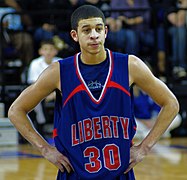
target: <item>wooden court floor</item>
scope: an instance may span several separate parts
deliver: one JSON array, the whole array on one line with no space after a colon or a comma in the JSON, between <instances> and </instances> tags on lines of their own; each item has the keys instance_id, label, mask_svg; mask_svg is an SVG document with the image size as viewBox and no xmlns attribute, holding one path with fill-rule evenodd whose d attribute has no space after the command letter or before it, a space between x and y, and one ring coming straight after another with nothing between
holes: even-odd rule
<instances>
[{"instance_id":1,"label":"wooden court floor","mask_svg":"<svg viewBox=\"0 0 187 180\"><path fill-rule=\"evenodd\" d=\"M139 164L134 168L135 174L137 180L187 180L187 138L173 138L169 139L161 139L153 149L149 155ZM55 167L46 160L41 157L38 153L32 146L28 145L20 145L16 146L0 146L0 180L55 180L57 171L56 167Z\"/></svg>"}]
</instances>

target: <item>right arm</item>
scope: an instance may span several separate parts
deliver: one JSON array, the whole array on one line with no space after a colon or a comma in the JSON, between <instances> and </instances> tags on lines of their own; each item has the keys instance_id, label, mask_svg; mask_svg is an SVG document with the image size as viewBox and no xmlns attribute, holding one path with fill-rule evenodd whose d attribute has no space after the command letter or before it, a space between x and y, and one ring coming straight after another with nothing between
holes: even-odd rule
<instances>
[{"instance_id":1,"label":"right arm","mask_svg":"<svg viewBox=\"0 0 187 180\"><path fill-rule=\"evenodd\" d=\"M51 162L63 172L64 171L63 166L65 167L68 172L70 172L72 168L70 163L68 159L59 152L56 149L56 148L48 144L44 139L35 129L32 124L27 115L36 105L52 92L56 89L60 89L60 80L59 63L57 62L58 63L54 63L47 68L40 76L36 82L24 90L20 95L13 103L9 109L8 114L8 116L10 120L23 137L29 141L36 149L40 151L43 156Z\"/></svg>"},{"instance_id":2,"label":"right arm","mask_svg":"<svg viewBox=\"0 0 187 180\"><path fill-rule=\"evenodd\" d=\"M173 13L175 12L169 14L167 17L169 22L173 25L179 27L184 25L185 23L185 11L183 10L178 11L177 13Z\"/></svg>"}]
</instances>

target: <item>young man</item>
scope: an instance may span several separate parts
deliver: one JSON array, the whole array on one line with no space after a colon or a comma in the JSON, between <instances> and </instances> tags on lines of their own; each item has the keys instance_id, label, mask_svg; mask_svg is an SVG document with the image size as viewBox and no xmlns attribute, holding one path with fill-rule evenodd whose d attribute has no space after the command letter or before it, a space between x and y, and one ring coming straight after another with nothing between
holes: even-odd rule
<instances>
[{"instance_id":1,"label":"young man","mask_svg":"<svg viewBox=\"0 0 187 180\"><path fill-rule=\"evenodd\" d=\"M40 151L42 155L56 166L59 170L57 179L135 179L132 168L145 157L167 128L179 110L179 105L177 100L170 90L159 80L154 76L146 65L138 58L132 55L121 54L105 49L104 44L108 29L105 25L105 19L103 14L98 8L88 5L84 5L76 9L72 15L71 20L72 28L71 35L74 40L79 43L81 52L74 56L52 64L46 69L35 83L22 92L9 109L9 118L21 134L34 146ZM146 138L138 145L132 145L132 141L136 127L131 106L131 97L130 88L132 84L136 84L147 93L161 106L161 110L157 118L157 121ZM56 91L55 119L54 120L54 133L55 147L51 146L36 132L27 117L27 113L33 109L40 101L53 91Z\"/></svg>"}]
</instances>

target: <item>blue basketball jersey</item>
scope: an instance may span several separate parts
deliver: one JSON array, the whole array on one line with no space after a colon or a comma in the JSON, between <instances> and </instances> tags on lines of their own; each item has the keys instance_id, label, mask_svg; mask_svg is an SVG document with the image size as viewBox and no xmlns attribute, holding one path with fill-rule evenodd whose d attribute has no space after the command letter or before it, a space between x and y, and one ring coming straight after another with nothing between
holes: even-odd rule
<instances>
[{"instance_id":1,"label":"blue basketball jersey","mask_svg":"<svg viewBox=\"0 0 187 180\"><path fill-rule=\"evenodd\" d=\"M55 105L54 128L54 137L55 145L61 153L68 157L74 169L73 173L69 174L66 172L63 173L59 171L57 179L70 179L74 180L79 179L87 179L91 180L96 179L108 180L117 179L131 180L135 179L132 169L128 174L123 174L129 165L130 153L130 149L133 137L135 133L136 126L132 109L131 95L129 86L128 65L128 55L110 51L107 49L109 59L107 76L99 97L96 98L91 92L84 80L81 74L78 60L80 55L80 53L68 58L59 61L60 67L61 88L62 94L58 92Z\"/></svg>"}]
</instances>

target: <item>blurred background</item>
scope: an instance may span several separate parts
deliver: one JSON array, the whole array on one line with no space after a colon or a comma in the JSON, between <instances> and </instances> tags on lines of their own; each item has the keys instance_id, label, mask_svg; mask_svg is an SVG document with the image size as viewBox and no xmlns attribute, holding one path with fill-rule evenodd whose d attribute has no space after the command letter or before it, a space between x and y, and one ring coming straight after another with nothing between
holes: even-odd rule
<instances>
[{"instance_id":1,"label":"blurred background","mask_svg":"<svg viewBox=\"0 0 187 180\"><path fill-rule=\"evenodd\" d=\"M114 51L136 55L142 59L150 68L154 74L166 84L178 98L180 105L179 119L177 124L169 132L169 137L187 137L187 64L187 0L92 0L28 0L0 0L0 119L6 119L8 109L11 104L24 88L33 83L28 80L33 73L29 73L33 61L40 57L46 57L40 50L42 41L52 41L57 52L54 57L61 59L74 55L79 49L76 43L73 42L69 33L71 29L70 24L70 17L73 10L83 4L91 4L100 8L106 16L106 21L109 31L106 43L106 47ZM52 131L54 98L50 98L43 101L39 109L35 110L29 114L35 126L42 135L47 138L51 135ZM38 75L53 61L53 57L48 62L43 58L43 65L35 66L34 72L38 71ZM152 115L150 111L150 117L142 117L139 119L151 119ZM19 136L19 143L24 143L23 139ZM138 108L140 112L142 107L140 104ZM2 122L0 120L0 127Z\"/></svg>"}]
</instances>

